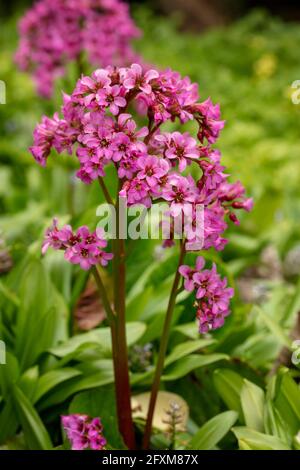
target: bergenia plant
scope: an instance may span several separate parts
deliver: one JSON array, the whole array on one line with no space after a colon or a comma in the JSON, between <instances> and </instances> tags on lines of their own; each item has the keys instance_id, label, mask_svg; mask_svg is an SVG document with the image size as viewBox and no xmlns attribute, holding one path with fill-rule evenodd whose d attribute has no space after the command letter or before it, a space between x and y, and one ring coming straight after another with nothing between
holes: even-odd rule
<instances>
[{"instance_id":1,"label":"bergenia plant","mask_svg":"<svg viewBox=\"0 0 300 470\"><path fill-rule=\"evenodd\" d=\"M52 95L55 79L65 75L67 66L70 61L76 61L79 71L82 67L86 57L88 63L98 67L104 67L110 64L126 66L139 59L132 46L132 40L139 37L140 33L130 16L128 6L121 0L39 0L25 15L20 22L20 42L16 57L17 62L21 69L32 73L38 91L41 96L48 98Z\"/></svg>"},{"instance_id":2,"label":"bergenia plant","mask_svg":"<svg viewBox=\"0 0 300 470\"><path fill-rule=\"evenodd\" d=\"M171 222L171 228L163 243L165 247L178 246L178 264L171 289L154 376L143 444L144 448L149 447L154 411L162 374L173 312L181 285L194 296L195 315L199 322L199 332L203 334L220 327L230 311L229 306L233 291L217 271L217 266L206 267L204 257L199 255L193 267L184 263L188 251L222 250L227 242L224 236L228 221L239 224L236 212L241 209L249 211L253 200L245 198L241 183L230 183L221 162L221 153L212 147L225 123L220 118L220 108L209 100L199 102L198 87L187 78L182 78L179 73L169 70L161 72L154 70L143 72L141 66L134 64L127 68L109 67L97 70L90 76L81 76L71 96L63 95L62 118L57 114L52 118L44 117L34 132L34 144L31 148L32 155L41 166L45 166L52 149L60 153L65 151L78 160L77 176L84 184L99 183L108 203L114 206L118 225L121 203L129 207L139 204L150 210L154 205L162 203L166 205L165 215ZM43 246L44 254L49 247L63 251L66 260L90 271L94 276L102 298L111 330L117 408L120 431L128 448L136 448L130 401L130 387L125 325L126 319L125 300L126 253L124 240L117 227L116 236L112 241L112 253L106 251L105 234L99 229L91 231L85 226L75 230L70 226L59 227L57 219L47 232ZM114 303L110 303L98 266L106 266L111 260L113 264L114 290ZM105 179L108 165L113 166L118 183L117 195L110 194ZM138 122L134 117L134 108L139 111ZM187 122L190 128L195 130L191 133L185 131ZM198 224L199 213L202 223ZM176 125L174 132L169 130Z\"/></svg>"}]
</instances>

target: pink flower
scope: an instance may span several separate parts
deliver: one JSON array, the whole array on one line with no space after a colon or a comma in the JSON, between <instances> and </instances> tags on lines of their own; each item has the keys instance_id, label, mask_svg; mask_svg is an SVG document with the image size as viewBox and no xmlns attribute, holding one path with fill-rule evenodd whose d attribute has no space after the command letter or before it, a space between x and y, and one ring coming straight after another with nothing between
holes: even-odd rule
<instances>
[{"instance_id":1,"label":"pink flower","mask_svg":"<svg viewBox=\"0 0 300 470\"><path fill-rule=\"evenodd\" d=\"M199 127L198 137L201 142L203 142L205 138L211 144L215 142L218 139L220 131L223 129L225 122L220 120L220 105L213 105L209 97L207 100L202 103L197 104L192 106L193 112L197 112L200 114L199 123Z\"/></svg>"},{"instance_id":2,"label":"pink flower","mask_svg":"<svg viewBox=\"0 0 300 470\"><path fill-rule=\"evenodd\" d=\"M196 268L194 269L187 265L183 265L179 267L179 272L183 277L185 279L184 283L184 287L187 291L191 292L194 290L195 286L195 282L193 277L195 273L196 273L201 270L204 266L205 265L205 261L203 257L197 257L196 264Z\"/></svg>"},{"instance_id":3,"label":"pink flower","mask_svg":"<svg viewBox=\"0 0 300 470\"><path fill-rule=\"evenodd\" d=\"M195 195L194 180L190 177L184 177L176 174L171 176L166 187L163 188L162 195L163 198L170 203L171 215L176 216L185 211L185 205L189 205L195 201Z\"/></svg>"},{"instance_id":4,"label":"pink flower","mask_svg":"<svg viewBox=\"0 0 300 470\"><path fill-rule=\"evenodd\" d=\"M53 223L52 227L51 227L46 230L45 237L42 247L42 254L45 254L49 247L51 247L57 250L64 249L71 239L73 235L71 227L68 225L64 226L60 231L58 228L58 220L53 218Z\"/></svg>"},{"instance_id":5,"label":"pink flower","mask_svg":"<svg viewBox=\"0 0 300 470\"><path fill-rule=\"evenodd\" d=\"M186 265L181 266L179 269L180 274L184 277L185 281L184 285L186 290L190 292L194 290L196 291L196 297L197 317L199 320L199 329L201 333L205 333L212 329L216 329L223 325L225 317L229 315L229 306L230 300L233 296L234 292L232 288L228 288L226 278L222 279L217 272L215 264L211 270L203 269L205 264L203 257L198 257L196 263L196 268L191 268Z\"/></svg>"},{"instance_id":6,"label":"pink flower","mask_svg":"<svg viewBox=\"0 0 300 470\"><path fill-rule=\"evenodd\" d=\"M120 96L121 88L117 85L112 85L114 86L104 88L98 91L96 96L96 100L99 105L104 107L108 107L110 111L113 115L117 115L119 112L119 108L126 107L126 101L124 97Z\"/></svg>"},{"instance_id":7,"label":"pink flower","mask_svg":"<svg viewBox=\"0 0 300 470\"><path fill-rule=\"evenodd\" d=\"M187 132L183 134L179 132L174 132L171 134L162 134L156 136L156 140L165 144L165 157L171 160L176 160L179 164L179 171L181 172L185 170L187 164L190 164L190 160L199 158L199 153L196 140L191 137Z\"/></svg>"},{"instance_id":8,"label":"pink flower","mask_svg":"<svg viewBox=\"0 0 300 470\"><path fill-rule=\"evenodd\" d=\"M209 160L201 160L199 164L203 172L203 177L200 181L201 187L205 186L206 190L214 190L220 187L220 186L225 180L227 176L224 172L225 167L220 165L219 160L220 162L220 155L218 151L213 151L209 156Z\"/></svg>"},{"instance_id":9,"label":"pink flower","mask_svg":"<svg viewBox=\"0 0 300 470\"><path fill-rule=\"evenodd\" d=\"M41 124L37 125L34 131L34 145L30 149L31 152L38 164L42 166L46 166L47 159L51 151L51 148L54 144L55 135L60 124L60 120L57 114L55 114L53 119L43 116Z\"/></svg>"},{"instance_id":10,"label":"pink flower","mask_svg":"<svg viewBox=\"0 0 300 470\"><path fill-rule=\"evenodd\" d=\"M122 132L118 132L120 133L115 134L112 145L112 149L113 155L112 157L113 161L118 162L125 157L130 155L130 152L132 147L132 143L130 138L125 134Z\"/></svg>"},{"instance_id":11,"label":"pink flower","mask_svg":"<svg viewBox=\"0 0 300 470\"><path fill-rule=\"evenodd\" d=\"M150 82L155 79L159 78L159 73L155 70L149 70L144 74L142 68L139 64L132 64L129 70L124 69L123 73L124 75L124 79L123 84L126 89L129 90L136 88L148 95L152 93L152 88Z\"/></svg>"},{"instance_id":12,"label":"pink flower","mask_svg":"<svg viewBox=\"0 0 300 470\"><path fill-rule=\"evenodd\" d=\"M86 415L74 414L72 415L62 416L61 419L62 425L71 444L72 450L82 450L86 449L95 450L104 450L107 442L102 433L103 431L103 427L100 418L91 418Z\"/></svg>"},{"instance_id":13,"label":"pink flower","mask_svg":"<svg viewBox=\"0 0 300 470\"><path fill-rule=\"evenodd\" d=\"M133 118L131 114L125 113L118 115L117 124L116 122L114 126L116 132L122 132L129 136L133 141L139 138L142 138L147 136L149 132L148 128L145 126L140 129L141 130L136 131L137 127L137 125Z\"/></svg>"},{"instance_id":14,"label":"pink flower","mask_svg":"<svg viewBox=\"0 0 300 470\"><path fill-rule=\"evenodd\" d=\"M44 255L50 246L56 250L63 250L65 254L65 259L74 264L79 264L82 269L89 270L94 265L100 264L105 267L114 255L108 253L103 250L107 245L107 241L103 237L104 235L98 230L95 232L90 232L87 226L80 227L74 234L70 225L63 226L62 230L58 229L57 220L54 219L52 227L46 231L45 239L43 243L42 252Z\"/></svg>"},{"instance_id":15,"label":"pink flower","mask_svg":"<svg viewBox=\"0 0 300 470\"><path fill-rule=\"evenodd\" d=\"M132 180L125 183L122 189L119 194L120 197L127 197L128 205L139 204L143 204L147 207L151 207L151 199L149 193L150 188L145 181L138 178L133 178Z\"/></svg>"},{"instance_id":16,"label":"pink flower","mask_svg":"<svg viewBox=\"0 0 300 470\"><path fill-rule=\"evenodd\" d=\"M140 170L136 176L141 180L145 179L148 185L152 188L156 187L159 181L163 176L167 174L169 167L167 161L158 158L154 156L141 156L137 161L137 165Z\"/></svg>"},{"instance_id":17,"label":"pink flower","mask_svg":"<svg viewBox=\"0 0 300 470\"><path fill-rule=\"evenodd\" d=\"M196 272L193 277L194 285L195 285L197 290L196 293L196 298L199 299L203 298L206 295L210 292L214 292L214 291L218 286L218 277L216 273L216 268L217 267L213 266L212 270L204 270L200 272Z\"/></svg>"}]
</instances>

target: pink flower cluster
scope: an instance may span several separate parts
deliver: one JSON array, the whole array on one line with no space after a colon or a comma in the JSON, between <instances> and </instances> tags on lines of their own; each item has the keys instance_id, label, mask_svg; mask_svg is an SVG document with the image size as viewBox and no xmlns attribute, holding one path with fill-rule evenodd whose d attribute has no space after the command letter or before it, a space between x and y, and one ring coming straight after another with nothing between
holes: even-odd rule
<instances>
[{"instance_id":1,"label":"pink flower cluster","mask_svg":"<svg viewBox=\"0 0 300 470\"><path fill-rule=\"evenodd\" d=\"M198 104L198 88L187 78L181 78L179 74L170 70L162 72L151 70L144 72L139 64L134 64L129 68L109 68L96 70L92 75L81 78L71 96L65 95L62 110L63 118L59 119L57 113L52 120L45 116L34 132L34 144L31 151L38 164L45 166L52 147L59 153L65 150L70 154L75 153L81 166L76 175L86 184L105 175L105 167L110 164L114 165L122 185L120 196L127 198L128 205L139 203L150 207L153 202L163 200L169 204L171 215L175 218L185 211L186 225L190 225L188 238L192 243L196 216L196 207L200 204L204 206L205 217L204 232L204 250L213 247L220 251L226 242L222 235L227 227L226 217L238 224L234 209L251 210L252 200L244 198L244 189L240 183L229 184L222 165L220 152L210 146L215 142L224 123L220 118L219 106L212 104L210 99ZM165 132L162 128L165 121L175 121L177 117L182 124L193 119L197 124L197 139L187 132ZM134 102L147 118L146 126L140 128L127 109ZM184 173L192 163L200 169L200 175L197 179Z\"/></svg>"},{"instance_id":2,"label":"pink flower cluster","mask_svg":"<svg viewBox=\"0 0 300 470\"><path fill-rule=\"evenodd\" d=\"M65 259L74 264L79 264L82 269L87 270L91 268L91 266L99 264L105 267L113 257L112 253L108 253L103 250L107 245L107 241L102 237L99 228L94 232L89 231L88 227L84 226L81 227L74 233L70 225L65 225L62 229L58 229L57 220L54 219L52 227L47 230L43 244L42 251L44 255L50 246L56 250L63 250L64 252Z\"/></svg>"},{"instance_id":3,"label":"pink flower cluster","mask_svg":"<svg viewBox=\"0 0 300 470\"><path fill-rule=\"evenodd\" d=\"M188 77L182 78L179 73L169 70L159 72L155 70L143 71L140 65L134 63L131 67L98 69L90 76L84 76L78 82L71 96L64 95L61 118L56 114L52 120L45 117L35 130L32 154L40 165L45 166L52 148L59 153L65 151L76 156L79 163L78 177L86 184L105 176L105 170L108 165L114 166L120 182L120 197L126 198L127 205L142 204L149 208L153 203L164 202L169 209L166 213L173 222L171 233L163 245L171 246L183 225L187 250L210 249L222 250L227 242L223 235L229 221L239 224L235 210L251 210L253 200L245 197L245 191L240 182L230 183L221 162L221 153L213 147L225 122L221 120L219 106L212 103L210 99L199 102L198 88ZM215 311L211 309L212 298L217 298L222 285L225 290L225 283L220 281L216 292L201 303L201 311L206 311L204 325L218 326L227 309ZM130 112L133 104L145 118L144 125L138 125ZM179 131L180 125L190 121L195 123L195 135ZM203 210L203 224L200 237L197 225L199 205ZM176 130L170 132L170 128L176 120ZM194 169L193 175L188 171L192 165ZM164 129L166 122L169 129ZM212 276L217 279L215 271Z\"/></svg>"},{"instance_id":4,"label":"pink flower cluster","mask_svg":"<svg viewBox=\"0 0 300 470\"><path fill-rule=\"evenodd\" d=\"M87 449L94 450L105 450L106 441L102 434L103 428L100 418L90 418L88 415L74 414L61 417L62 425L71 444L72 450L83 450Z\"/></svg>"},{"instance_id":5,"label":"pink flower cluster","mask_svg":"<svg viewBox=\"0 0 300 470\"><path fill-rule=\"evenodd\" d=\"M128 6L122 0L39 0L26 14L20 22L20 44L16 55L16 59L21 69L32 72L40 95L47 97L51 96L55 79L64 75L66 65L73 60L81 61L87 55L89 62L97 66L106 66L110 64L121 65L126 65L138 59L131 46L132 40L140 34L129 15Z\"/></svg>"},{"instance_id":6,"label":"pink flower cluster","mask_svg":"<svg viewBox=\"0 0 300 470\"><path fill-rule=\"evenodd\" d=\"M211 270L203 269L205 265L205 261L202 257L198 257L196 261L196 265L194 269L187 265L182 265L179 269L180 274L183 276L185 289L190 292L195 291L196 295L195 307L197 308L197 317L199 321L199 332L204 333L219 328L224 324L225 317L229 315L229 303L234 294L233 288L227 288L227 282L226 278L222 279L217 272L215 264Z\"/></svg>"}]
</instances>

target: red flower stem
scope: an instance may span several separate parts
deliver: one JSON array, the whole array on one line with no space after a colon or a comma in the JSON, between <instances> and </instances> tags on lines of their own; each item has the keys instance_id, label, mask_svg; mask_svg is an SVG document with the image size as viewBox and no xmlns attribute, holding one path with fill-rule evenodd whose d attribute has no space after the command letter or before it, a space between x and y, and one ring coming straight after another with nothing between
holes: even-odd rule
<instances>
[{"instance_id":1,"label":"red flower stem","mask_svg":"<svg viewBox=\"0 0 300 470\"><path fill-rule=\"evenodd\" d=\"M116 381L115 385L116 389L117 413L118 411L119 429L121 434L127 447L132 450L136 448L135 441L134 427L131 410L131 396L128 361L128 354L126 336L126 311L125 307L126 291L125 284L126 278L125 255L125 245L124 240L119 238L119 203L117 200L116 209L116 225L117 239L113 242L114 259L113 257L114 279L114 303L116 314L115 340L116 342L116 364L115 362Z\"/></svg>"},{"instance_id":2,"label":"red flower stem","mask_svg":"<svg viewBox=\"0 0 300 470\"><path fill-rule=\"evenodd\" d=\"M130 430L128 426L128 419L127 415L128 403L124 401L123 392L124 381L122 368L124 368L119 358L119 350L117 325L115 312L112 309L106 294L106 291L97 268L93 266L92 270L100 295L104 308L106 312L111 331L112 350L115 385L115 390L117 406L117 410L119 430L125 443L130 449L134 449L134 440L132 440Z\"/></svg>"},{"instance_id":3,"label":"red flower stem","mask_svg":"<svg viewBox=\"0 0 300 470\"><path fill-rule=\"evenodd\" d=\"M94 265L91 269L93 275L99 291L100 295L107 317L109 324L111 327L115 324L116 318L116 317L115 313L111 307L109 300L107 296L105 287L100 276L99 269L95 266Z\"/></svg>"},{"instance_id":4,"label":"red flower stem","mask_svg":"<svg viewBox=\"0 0 300 470\"><path fill-rule=\"evenodd\" d=\"M144 143L147 145L149 142L154 133L158 130L162 123L158 123L158 124L154 126L150 131L149 129L149 133L144 139ZM150 122L149 125L150 127Z\"/></svg>"},{"instance_id":5,"label":"red flower stem","mask_svg":"<svg viewBox=\"0 0 300 470\"><path fill-rule=\"evenodd\" d=\"M106 200L109 204L114 205L114 203L106 186L102 178L100 177L99 176L98 180L101 188L103 192L104 196Z\"/></svg>"},{"instance_id":6,"label":"red flower stem","mask_svg":"<svg viewBox=\"0 0 300 470\"><path fill-rule=\"evenodd\" d=\"M125 307L126 293L126 289L125 244L123 239L119 239L119 199L117 193L116 212L116 235L117 239L112 242L114 255L113 262L114 286L114 316L110 322L112 343L115 385L115 389L118 421L119 430L127 447L132 450L135 449L135 439L134 428L131 410L131 397L128 362L128 354L126 336L126 311ZM107 202L114 205L103 179L99 176L99 183ZM103 299L103 290L100 283L100 292ZM99 283L100 275L97 283L99 289Z\"/></svg>"},{"instance_id":7,"label":"red flower stem","mask_svg":"<svg viewBox=\"0 0 300 470\"><path fill-rule=\"evenodd\" d=\"M160 343L160 347L152 387L148 411L143 440L143 449L148 449L149 447L152 429L152 424L160 383L162 373L163 373L165 357L166 354L169 336L172 319L181 276L179 272L179 268L183 262L185 254L185 245L182 241L178 265L174 279L172 288L168 304L164 325Z\"/></svg>"}]
</instances>

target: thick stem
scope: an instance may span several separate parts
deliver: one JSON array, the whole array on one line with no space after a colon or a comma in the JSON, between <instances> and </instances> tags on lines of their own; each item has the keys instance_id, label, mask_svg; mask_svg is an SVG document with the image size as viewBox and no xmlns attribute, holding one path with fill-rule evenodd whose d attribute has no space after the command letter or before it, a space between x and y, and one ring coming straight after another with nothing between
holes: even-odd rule
<instances>
[{"instance_id":1,"label":"thick stem","mask_svg":"<svg viewBox=\"0 0 300 470\"><path fill-rule=\"evenodd\" d=\"M116 390L117 406L119 421L119 427L125 443L129 449L135 449L135 441L134 428L131 410L131 397L128 362L128 354L126 336L126 311L125 307L126 293L125 283L126 279L125 258L125 244L123 239L119 239L119 206L117 201L116 213L117 221L117 239L113 242L114 254L114 303L116 314L116 332L115 330L117 348L116 371Z\"/></svg>"},{"instance_id":2,"label":"thick stem","mask_svg":"<svg viewBox=\"0 0 300 470\"><path fill-rule=\"evenodd\" d=\"M152 428L152 424L161 377L164 367L165 356L166 354L169 336L173 313L176 302L176 298L178 293L178 289L181 277L179 271L179 267L182 265L185 253L184 243L182 242L178 265L174 279L168 305L161 338L160 343L160 347L152 386L150 399L144 435L143 442L143 448L148 450L149 446Z\"/></svg>"},{"instance_id":3,"label":"thick stem","mask_svg":"<svg viewBox=\"0 0 300 470\"><path fill-rule=\"evenodd\" d=\"M108 321L110 326L113 326L114 323L115 325L116 317L115 313L112 309L109 300L107 296L105 287L104 286L97 267L93 265L92 270L92 272L96 282L103 304L104 308L106 312Z\"/></svg>"},{"instance_id":4,"label":"thick stem","mask_svg":"<svg viewBox=\"0 0 300 470\"><path fill-rule=\"evenodd\" d=\"M114 371L116 400L119 429L125 443L129 449L135 449L135 443L133 423L131 413L130 386L129 380L128 361L126 337L125 310L125 297L122 298L121 293L123 291L125 296L125 270L120 266L118 274L115 277L115 286L117 282L116 279L120 280L120 289L117 293L117 303L115 300L116 315L111 306L104 286L98 270L95 266L92 270L103 304L111 330L112 347ZM122 260L122 257L115 252L115 256ZM120 265L123 263L117 263Z\"/></svg>"},{"instance_id":5,"label":"thick stem","mask_svg":"<svg viewBox=\"0 0 300 470\"><path fill-rule=\"evenodd\" d=\"M109 204L114 205L114 203L105 184L101 176L100 178L99 176L98 180L101 188L103 192L104 196L106 200Z\"/></svg>"}]
</instances>

